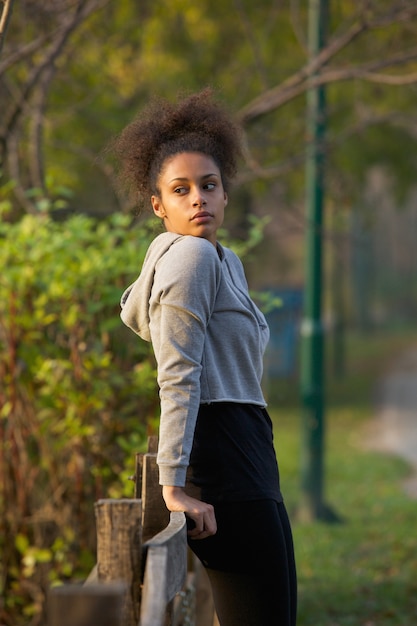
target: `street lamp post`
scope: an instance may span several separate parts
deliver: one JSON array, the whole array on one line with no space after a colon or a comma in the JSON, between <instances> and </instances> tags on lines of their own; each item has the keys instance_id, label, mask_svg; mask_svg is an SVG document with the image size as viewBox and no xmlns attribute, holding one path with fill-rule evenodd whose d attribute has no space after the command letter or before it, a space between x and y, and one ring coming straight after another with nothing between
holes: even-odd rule
<instances>
[{"instance_id":1,"label":"street lamp post","mask_svg":"<svg viewBox=\"0 0 417 626\"><path fill-rule=\"evenodd\" d=\"M312 86L307 93L307 142L306 165L306 247L304 311L301 332L301 378L302 420L302 453L301 466L302 500L300 515L310 519L327 519L331 513L324 503L324 337L322 314L322 247L324 184L324 140L326 120L325 101L325 88L321 86ZM314 58L324 46L327 14L327 0L309 0L309 58Z\"/></svg>"}]
</instances>

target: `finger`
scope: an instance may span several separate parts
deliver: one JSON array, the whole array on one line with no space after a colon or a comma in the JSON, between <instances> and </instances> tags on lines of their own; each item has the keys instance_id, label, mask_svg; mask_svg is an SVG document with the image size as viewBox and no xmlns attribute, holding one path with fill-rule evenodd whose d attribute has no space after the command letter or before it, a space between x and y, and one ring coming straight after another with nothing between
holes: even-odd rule
<instances>
[{"instance_id":1,"label":"finger","mask_svg":"<svg viewBox=\"0 0 417 626\"><path fill-rule=\"evenodd\" d=\"M205 517L205 521L204 526L205 531L209 533L210 535L214 535L217 531L217 523L215 515L214 508L211 508L207 513Z\"/></svg>"},{"instance_id":2,"label":"finger","mask_svg":"<svg viewBox=\"0 0 417 626\"><path fill-rule=\"evenodd\" d=\"M187 516L187 534L191 537L195 537L201 534L204 530L204 519L202 514L197 514L191 515L190 512Z\"/></svg>"},{"instance_id":3,"label":"finger","mask_svg":"<svg viewBox=\"0 0 417 626\"><path fill-rule=\"evenodd\" d=\"M188 535L193 539L203 539L213 535L217 532L217 525L215 517L214 512L210 512L204 516L200 522L200 518L196 523L195 527L188 531Z\"/></svg>"},{"instance_id":4,"label":"finger","mask_svg":"<svg viewBox=\"0 0 417 626\"><path fill-rule=\"evenodd\" d=\"M192 540L200 540L208 538L212 536L216 533L209 532L204 530L204 531L197 535L191 537Z\"/></svg>"}]
</instances>

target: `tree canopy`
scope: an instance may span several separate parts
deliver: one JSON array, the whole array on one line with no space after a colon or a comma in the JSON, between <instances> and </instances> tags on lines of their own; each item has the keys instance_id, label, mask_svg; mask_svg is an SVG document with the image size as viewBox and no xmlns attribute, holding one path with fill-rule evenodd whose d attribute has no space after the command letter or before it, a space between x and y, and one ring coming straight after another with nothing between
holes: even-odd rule
<instances>
[{"instance_id":1,"label":"tree canopy","mask_svg":"<svg viewBox=\"0 0 417 626\"><path fill-rule=\"evenodd\" d=\"M35 211L26 189L39 188L47 195L57 193L56 185L70 187L75 192L77 206L92 213L108 212L121 205L110 166L96 159L106 142L126 124L154 94L173 99L179 91L192 91L211 84L243 123L247 137L247 158L240 182L280 179L292 200L297 197L305 152L304 94L311 85L326 84L328 92L328 142L331 170L342 179L352 195L370 163L384 162L404 186L409 184L415 172L415 116L413 106L417 77L417 48L415 44L417 9L414 1L396 0L329 2L329 42L319 56L309 61L306 45L308 0L287 3L265 0L255 3L245 0L202 0L197 4L182 0L166 0L114 3L107 0L59 0L47 4L39 0L25 0L15 5L0 60L1 109L0 136L4 176L14 181L14 192L20 212ZM405 142L414 149L405 157L397 147Z\"/></svg>"}]
</instances>

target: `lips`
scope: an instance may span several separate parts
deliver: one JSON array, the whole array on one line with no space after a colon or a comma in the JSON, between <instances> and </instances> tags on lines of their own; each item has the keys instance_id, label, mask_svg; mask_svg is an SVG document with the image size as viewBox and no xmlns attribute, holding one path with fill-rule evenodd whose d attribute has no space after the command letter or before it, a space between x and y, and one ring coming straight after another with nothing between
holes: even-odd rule
<instances>
[{"instance_id":1,"label":"lips","mask_svg":"<svg viewBox=\"0 0 417 626\"><path fill-rule=\"evenodd\" d=\"M195 220L207 218L212 218L213 216L212 214L206 211L200 211L198 212L192 216L192 220Z\"/></svg>"}]
</instances>

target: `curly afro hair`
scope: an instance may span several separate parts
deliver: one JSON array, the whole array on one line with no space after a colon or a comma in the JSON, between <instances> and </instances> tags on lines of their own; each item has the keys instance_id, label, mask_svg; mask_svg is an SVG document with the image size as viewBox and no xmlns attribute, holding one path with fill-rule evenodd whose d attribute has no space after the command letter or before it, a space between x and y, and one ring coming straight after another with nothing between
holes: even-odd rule
<instances>
[{"instance_id":1,"label":"curly afro hair","mask_svg":"<svg viewBox=\"0 0 417 626\"><path fill-rule=\"evenodd\" d=\"M184 98L176 104L163 100L155 100L131 123L125 128L112 144L112 149L121 164L120 178L138 193L143 202L152 195L158 195L158 178L166 159L177 154L185 152L199 152L211 157L219 168L222 178L223 186L227 190L237 170L237 162L241 154L241 139L239 127L234 123L229 115L218 103L214 102L211 89L207 88L202 91Z\"/></svg>"}]
</instances>

